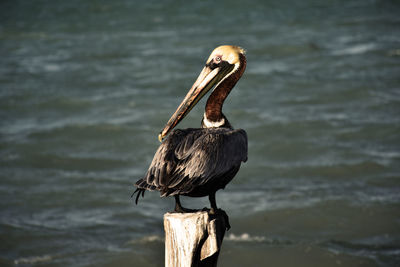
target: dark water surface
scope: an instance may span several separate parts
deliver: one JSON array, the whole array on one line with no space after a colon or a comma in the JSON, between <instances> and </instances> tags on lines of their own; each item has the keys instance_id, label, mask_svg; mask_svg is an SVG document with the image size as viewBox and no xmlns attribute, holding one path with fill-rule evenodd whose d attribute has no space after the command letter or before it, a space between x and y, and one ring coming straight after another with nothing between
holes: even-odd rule
<instances>
[{"instance_id":1,"label":"dark water surface","mask_svg":"<svg viewBox=\"0 0 400 267\"><path fill-rule=\"evenodd\" d=\"M0 1L0 266L164 266L162 215L173 208L173 199L160 199L157 193L148 193L138 207L131 202L132 184L144 174L158 145L157 135L194 81L213 48L222 44L237 44L247 49L248 69L227 100L223 110L234 127L246 129L249 139L249 159L229 186L217 195L218 204L230 214L232 228L225 238L219 266L400 266L400 4L396 1L286 1L199 1L191 3L180 1ZM204 99L178 127L198 127L203 113ZM183 199L184 205L199 208L209 204L206 199Z\"/></svg>"}]
</instances>

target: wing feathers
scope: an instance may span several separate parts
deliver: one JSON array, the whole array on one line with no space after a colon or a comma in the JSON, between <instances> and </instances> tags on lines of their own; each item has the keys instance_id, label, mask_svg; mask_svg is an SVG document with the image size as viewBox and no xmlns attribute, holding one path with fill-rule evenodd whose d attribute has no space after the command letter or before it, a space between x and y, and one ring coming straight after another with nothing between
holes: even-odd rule
<instances>
[{"instance_id":1,"label":"wing feathers","mask_svg":"<svg viewBox=\"0 0 400 267\"><path fill-rule=\"evenodd\" d=\"M223 175L238 169L241 163L247 161L247 136L244 130L233 130L226 128L210 128L208 129L197 129L175 130L170 135L159 147L148 170L144 179L139 180L136 184L138 188L150 190L157 190L161 192L162 196L189 192L198 186L203 185L215 179L220 179Z\"/></svg>"}]
</instances>

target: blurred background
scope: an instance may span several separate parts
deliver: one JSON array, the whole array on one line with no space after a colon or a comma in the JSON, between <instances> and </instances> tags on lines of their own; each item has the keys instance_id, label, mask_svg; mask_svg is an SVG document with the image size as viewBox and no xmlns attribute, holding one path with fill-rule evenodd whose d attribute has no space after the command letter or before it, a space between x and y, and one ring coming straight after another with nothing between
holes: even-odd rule
<instances>
[{"instance_id":1,"label":"blurred background","mask_svg":"<svg viewBox=\"0 0 400 267\"><path fill-rule=\"evenodd\" d=\"M325 1L210 1L140 1L116 0L112 1L0 1L0 266L164 266L164 253L162 217L165 212L173 209L174 199L160 199L158 193L149 193L135 206L130 196L134 189L133 184L144 175L159 144L157 135L194 81L212 50L221 43L239 45L247 50L247 70L226 101L223 110L234 127L246 129L249 139L249 160L228 187L217 194L217 202L230 216L232 228L226 235L218 266L400 266L400 5L398 1L339 0ZM178 127L199 127L205 104L204 99ZM208 206L208 199L183 199L183 205L194 208Z\"/></svg>"}]
</instances>

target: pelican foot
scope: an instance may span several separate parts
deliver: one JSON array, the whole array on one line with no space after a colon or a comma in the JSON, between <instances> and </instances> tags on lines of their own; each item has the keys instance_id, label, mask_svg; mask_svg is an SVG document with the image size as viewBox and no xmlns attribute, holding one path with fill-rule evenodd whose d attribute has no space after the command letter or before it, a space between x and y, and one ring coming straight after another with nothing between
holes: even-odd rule
<instances>
[{"instance_id":1,"label":"pelican foot","mask_svg":"<svg viewBox=\"0 0 400 267\"><path fill-rule=\"evenodd\" d=\"M196 209L191 209L185 208L181 206L177 207L175 207L174 212L179 213L194 213L200 211Z\"/></svg>"},{"instance_id":2,"label":"pelican foot","mask_svg":"<svg viewBox=\"0 0 400 267\"><path fill-rule=\"evenodd\" d=\"M227 232L230 228L231 228L229 220L229 217L225 211L221 209L216 209L212 208L208 210L211 215L222 215L224 219Z\"/></svg>"}]
</instances>

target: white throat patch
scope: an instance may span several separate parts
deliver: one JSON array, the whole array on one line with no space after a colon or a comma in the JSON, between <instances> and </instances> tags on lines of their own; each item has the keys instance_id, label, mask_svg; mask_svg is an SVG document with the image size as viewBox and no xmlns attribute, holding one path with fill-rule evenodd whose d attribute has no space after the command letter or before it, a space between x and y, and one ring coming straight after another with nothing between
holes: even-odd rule
<instances>
[{"instance_id":1,"label":"white throat patch","mask_svg":"<svg viewBox=\"0 0 400 267\"><path fill-rule=\"evenodd\" d=\"M205 113L204 112L203 121L203 122L206 128L214 128L219 127L225 124L225 120L223 117L220 121L214 122L208 120Z\"/></svg>"}]
</instances>

